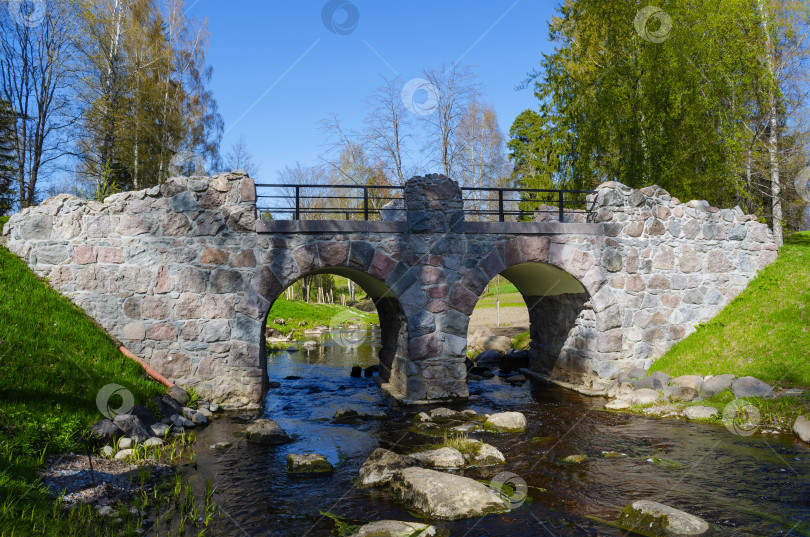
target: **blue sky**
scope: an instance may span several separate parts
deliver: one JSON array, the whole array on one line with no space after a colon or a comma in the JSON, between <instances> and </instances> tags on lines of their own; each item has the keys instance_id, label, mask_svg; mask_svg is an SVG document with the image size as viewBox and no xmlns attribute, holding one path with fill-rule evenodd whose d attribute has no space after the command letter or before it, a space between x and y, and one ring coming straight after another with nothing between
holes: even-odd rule
<instances>
[{"instance_id":1,"label":"blue sky","mask_svg":"<svg viewBox=\"0 0 810 537\"><path fill-rule=\"evenodd\" d=\"M547 0L388 1L380 0L351 0L359 17L353 31L343 34L331 32L321 20L325 0L278 1L274 0L187 0L187 15L207 19L211 37L207 60L214 68L212 87L225 123L223 155L242 134L261 167L258 178L264 182L276 181L277 171L297 161L304 165L316 164L325 149L324 134L318 130L319 121L334 112L351 128L359 128L366 111L364 100L381 82L380 74L390 78L397 74L405 81L419 76L424 67L456 62L474 65L486 101L495 107L504 135L521 110L537 105L531 90L514 91L516 86L538 65L541 52L551 50L547 38L547 24L558 2ZM334 19L338 26L352 23L340 9Z\"/></svg>"}]
</instances>

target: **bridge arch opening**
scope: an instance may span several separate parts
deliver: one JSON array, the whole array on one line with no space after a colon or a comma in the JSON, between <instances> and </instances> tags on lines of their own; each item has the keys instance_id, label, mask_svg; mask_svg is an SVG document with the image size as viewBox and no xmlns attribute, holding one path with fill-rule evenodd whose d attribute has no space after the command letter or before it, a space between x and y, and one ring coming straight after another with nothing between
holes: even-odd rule
<instances>
[{"instance_id":1,"label":"bridge arch opening","mask_svg":"<svg viewBox=\"0 0 810 537\"><path fill-rule=\"evenodd\" d=\"M405 365L407 361L407 319L395 294L383 281L361 270L350 267L337 266L317 268L303 273L275 292L264 318L264 327L274 327L274 306L295 284L320 275L340 276L354 283L371 302L379 320L380 336L379 350L376 357L379 367L377 383L390 383L396 387L405 385ZM362 324L362 320L350 310L341 307L326 322L318 321L328 327L336 346L343 346L347 352L357 347L371 343L371 333ZM267 368L267 338L262 336L262 360L263 368ZM316 303L326 295L310 291L311 302ZM331 296L329 302L340 306L342 299ZM265 380L267 376L266 369L264 375Z\"/></svg>"},{"instance_id":2,"label":"bridge arch opening","mask_svg":"<svg viewBox=\"0 0 810 537\"><path fill-rule=\"evenodd\" d=\"M526 364L531 370L551 376L570 378L587 376L590 365L586 357L589 348L596 343L587 341L596 335L587 328L593 323L593 315L588 306L590 294L580 280L567 271L551 263L539 261L521 261L498 272L483 289L471 316L468 331L469 342L476 352L492 347L502 352L508 337L519 344L518 350L527 350ZM488 332L487 327L495 337L487 343ZM522 360L509 360L513 366Z\"/></svg>"}]
</instances>

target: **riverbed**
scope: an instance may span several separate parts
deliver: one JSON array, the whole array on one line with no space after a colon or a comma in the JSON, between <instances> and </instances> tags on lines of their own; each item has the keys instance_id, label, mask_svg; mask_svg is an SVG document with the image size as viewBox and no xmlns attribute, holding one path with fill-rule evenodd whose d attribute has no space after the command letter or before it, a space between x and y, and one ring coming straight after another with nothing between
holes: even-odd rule
<instances>
[{"instance_id":1,"label":"riverbed","mask_svg":"<svg viewBox=\"0 0 810 537\"><path fill-rule=\"evenodd\" d=\"M550 384L534 381L511 387L500 375L470 384L470 401L452 407L485 413L512 410L526 414L528 430L521 434L469 433L503 451L508 465L490 470L469 469L464 475L486 481L502 470L513 473L528 484L528 499L509 513L456 521L429 521L454 536L623 536L627 533L602 521L614 521L622 507L637 499L652 499L702 517L714 526L718 536L810 535L810 450L790 434L737 436L721 426L603 411L604 399L590 398ZM425 409L391 406L372 377L350 377L351 366L369 367L377 363L379 330L372 330L362 345L348 349L332 334L323 335L316 349L273 353L268 359L268 378L280 386L269 391L262 415L279 423L296 441L282 446L253 445L234 435L246 427L238 415L220 419L198 432L196 452L197 469L187 476L193 483L214 480L219 516L207 535L262 536L331 536L336 523L320 513L329 513L352 524L385 519L418 520L391 500L385 489L358 489L352 482L366 457L379 446L401 453L411 452L438 441L411 431L413 415ZM332 475L313 477L289 476L284 463L288 453L322 453L336 467ZM348 406L360 411L383 411L386 418L334 422L335 412ZM590 460L580 464L563 463L564 456L584 453ZM229 449L211 449L218 442L232 442Z\"/></svg>"}]
</instances>

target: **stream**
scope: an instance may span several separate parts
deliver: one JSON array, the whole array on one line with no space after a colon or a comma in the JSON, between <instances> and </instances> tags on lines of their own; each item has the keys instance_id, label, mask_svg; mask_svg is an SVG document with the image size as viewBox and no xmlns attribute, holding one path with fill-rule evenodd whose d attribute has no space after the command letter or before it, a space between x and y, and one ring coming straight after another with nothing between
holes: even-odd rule
<instances>
[{"instance_id":1,"label":"stream","mask_svg":"<svg viewBox=\"0 0 810 537\"><path fill-rule=\"evenodd\" d=\"M498 376L469 384L470 402L452 407L459 411L468 407L480 413L514 410L524 413L529 423L524 434L473 433L469 435L498 447L508 459L506 468L466 470L466 476L487 481L500 471L512 472L527 482L529 500L508 513L455 521L430 521L453 536L624 536L628 533L602 521L615 521L621 508L638 499L652 499L702 517L715 527L716 535L735 536L810 535L810 450L790 434L737 436L721 426L603 411L604 399L590 398L550 384L534 381L513 387ZM296 441L282 446L252 445L232 434L246 428L234 415L217 420L197 433L197 469L187 476L192 482L215 481L219 515L207 535L236 536L331 536L335 523L320 513L325 511L354 524L385 519L416 520L409 512L393 503L385 489L359 489L351 484L364 460L378 446L405 454L438 441L410 431L414 414L427 408L390 407L372 377L350 377L350 367L375 365L380 333L375 329L363 345L350 350L340 346L329 332L320 338L318 349L272 353L268 359L268 379L281 385L269 391L262 415L279 423ZM336 467L334 473L324 477L289 476L286 472L287 453L321 453ZM331 420L338 408L384 411L388 418L335 423ZM589 461L582 464L563 463L560 459L572 454L587 454ZM234 443L229 449L210 449L217 441ZM620 452L619 458L604 458L604 452Z\"/></svg>"}]
</instances>

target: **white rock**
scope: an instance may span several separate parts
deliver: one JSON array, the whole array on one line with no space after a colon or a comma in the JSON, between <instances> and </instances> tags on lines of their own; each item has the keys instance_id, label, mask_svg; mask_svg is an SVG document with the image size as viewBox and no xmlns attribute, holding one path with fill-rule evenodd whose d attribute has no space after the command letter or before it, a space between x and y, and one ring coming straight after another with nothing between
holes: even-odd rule
<instances>
[{"instance_id":1,"label":"white rock","mask_svg":"<svg viewBox=\"0 0 810 537\"><path fill-rule=\"evenodd\" d=\"M349 537L408 537L416 535L420 537L432 537L436 536L437 532L435 527L425 524L414 522L406 522L390 520L384 520L364 525L356 532Z\"/></svg>"},{"instance_id":2,"label":"white rock","mask_svg":"<svg viewBox=\"0 0 810 537\"><path fill-rule=\"evenodd\" d=\"M162 439L155 437L151 438L150 438L143 443L143 446L148 447L162 446L164 443Z\"/></svg>"},{"instance_id":3,"label":"white rock","mask_svg":"<svg viewBox=\"0 0 810 537\"><path fill-rule=\"evenodd\" d=\"M390 481L390 489L394 499L402 503L407 508L429 518L453 520L481 516L490 513L499 513L507 511L510 506L510 502L496 494L493 490L473 479L428 469L410 467L396 472Z\"/></svg>"},{"instance_id":4,"label":"white rock","mask_svg":"<svg viewBox=\"0 0 810 537\"><path fill-rule=\"evenodd\" d=\"M428 468L447 469L463 468L465 460L463 455L457 449L450 447L443 447L443 448L411 454L412 458L419 462L420 465Z\"/></svg>"},{"instance_id":5,"label":"white rock","mask_svg":"<svg viewBox=\"0 0 810 537\"><path fill-rule=\"evenodd\" d=\"M645 530L645 535L673 537L698 537L707 534L710 530L709 524L701 518L657 502L646 500L640 500L634 502L623 510L618 520L618 524L625 529ZM639 516L643 517L641 521L637 520ZM657 526L651 530L653 525Z\"/></svg>"},{"instance_id":6,"label":"white rock","mask_svg":"<svg viewBox=\"0 0 810 537\"><path fill-rule=\"evenodd\" d=\"M632 406L627 400L616 399L609 402L605 405L605 408L611 410L619 410L628 409Z\"/></svg>"},{"instance_id":7,"label":"white rock","mask_svg":"<svg viewBox=\"0 0 810 537\"><path fill-rule=\"evenodd\" d=\"M687 407L684 411L685 416L689 419L708 419L718 414L718 410L713 407L702 406L698 405L699 406L693 406Z\"/></svg>"},{"instance_id":8,"label":"white rock","mask_svg":"<svg viewBox=\"0 0 810 537\"><path fill-rule=\"evenodd\" d=\"M119 451L115 454L114 459L118 460L122 460L128 458L135 453L133 449L124 449Z\"/></svg>"},{"instance_id":9,"label":"white rock","mask_svg":"<svg viewBox=\"0 0 810 537\"><path fill-rule=\"evenodd\" d=\"M810 443L810 421L803 415L799 415L796 420L793 426L793 431L802 441Z\"/></svg>"},{"instance_id":10,"label":"white rock","mask_svg":"<svg viewBox=\"0 0 810 537\"><path fill-rule=\"evenodd\" d=\"M483 426L487 429L501 432L524 432L526 428L527 422L525 416L519 412L503 412L490 414Z\"/></svg>"},{"instance_id":11,"label":"white rock","mask_svg":"<svg viewBox=\"0 0 810 537\"><path fill-rule=\"evenodd\" d=\"M655 402L660 398L660 394L655 390L647 388L642 388L634 391L630 396L630 403L634 405L642 405L651 404Z\"/></svg>"},{"instance_id":12,"label":"white rock","mask_svg":"<svg viewBox=\"0 0 810 537\"><path fill-rule=\"evenodd\" d=\"M112 458L115 453L115 451L113 447L108 445L106 445L101 448L100 452L102 456L108 458Z\"/></svg>"},{"instance_id":13,"label":"white rock","mask_svg":"<svg viewBox=\"0 0 810 537\"><path fill-rule=\"evenodd\" d=\"M132 439L127 437L123 437L118 440L118 448L121 449L131 449L134 443Z\"/></svg>"}]
</instances>

